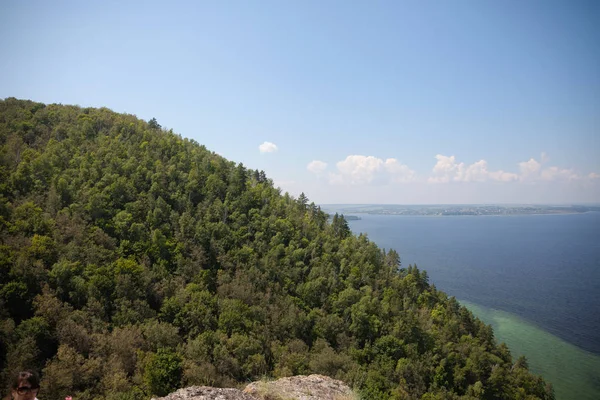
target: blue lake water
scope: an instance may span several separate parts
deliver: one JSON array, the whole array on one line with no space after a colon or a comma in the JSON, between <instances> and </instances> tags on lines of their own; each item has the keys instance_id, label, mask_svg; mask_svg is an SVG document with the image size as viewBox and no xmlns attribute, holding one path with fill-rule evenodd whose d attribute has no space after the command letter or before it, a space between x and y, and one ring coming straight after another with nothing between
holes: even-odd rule
<instances>
[{"instance_id":1,"label":"blue lake water","mask_svg":"<svg viewBox=\"0 0 600 400\"><path fill-rule=\"evenodd\" d=\"M589 368L570 372L579 374L575 378L585 379L588 393L600 394L600 213L556 215L484 216L401 216L360 214L361 220L349 221L350 228L356 233L365 233L382 248L398 250L404 268L413 263L428 272L431 284L473 307L473 311L488 323L504 321L511 316L515 317L511 324L497 325L496 336L499 341L506 341L513 353L532 352L540 354L524 354L529 358L532 369L554 382L558 398L566 398L566 382L556 382L564 371L563 361L570 357L575 366L582 358L590 359ZM531 337L520 339L518 332L532 332L536 330L556 338L553 347L536 348ZM552 352L557 354L550 362Z\"/></svg>"}]
</instances>

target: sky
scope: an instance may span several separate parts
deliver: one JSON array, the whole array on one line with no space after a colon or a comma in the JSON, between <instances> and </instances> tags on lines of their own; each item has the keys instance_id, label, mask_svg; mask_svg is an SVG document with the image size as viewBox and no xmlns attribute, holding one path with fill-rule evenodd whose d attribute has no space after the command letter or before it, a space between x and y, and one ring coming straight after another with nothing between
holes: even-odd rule
<instances>
[{"instance_id":1,"label":"sky","mask_svg":"<svg viewBox=\"0 0 600 400\"><path fill-rule=\"evenodd\" d=\"M445 204L460 203L600 203L600 1L497 1L479 0L427 1L142 1L0 1L0 98L13 97L49 103L76 104L86 107L106 107L147 119L156 118L162 126L195 140L228 159L265 172L283 191L298 196L302 191L315 203Z\"/></svg>"}]
</instances>

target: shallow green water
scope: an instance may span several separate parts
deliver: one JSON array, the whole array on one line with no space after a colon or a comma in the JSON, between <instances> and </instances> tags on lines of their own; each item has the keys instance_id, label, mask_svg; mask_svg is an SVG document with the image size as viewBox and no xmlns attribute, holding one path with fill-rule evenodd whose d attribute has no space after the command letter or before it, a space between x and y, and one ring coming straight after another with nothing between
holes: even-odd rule
<instances>
[{"instance_id":1,"label":"shallow green water","mask_svg":"<svg viewBox=\"0 0 600 400\"><path fill-rule=\"evenodd\" d=\"M531 371L542 376L553 384L557 400L568 400L572 399L583 400L600 400L600 356L585 351L557 337L510 313L480 306L460 299L460 303L467 307L475 315L487 324L492 325L498 343L505 342L510 349L514 359L523 354L527 357Z\"/></svg>"}]
</instances>

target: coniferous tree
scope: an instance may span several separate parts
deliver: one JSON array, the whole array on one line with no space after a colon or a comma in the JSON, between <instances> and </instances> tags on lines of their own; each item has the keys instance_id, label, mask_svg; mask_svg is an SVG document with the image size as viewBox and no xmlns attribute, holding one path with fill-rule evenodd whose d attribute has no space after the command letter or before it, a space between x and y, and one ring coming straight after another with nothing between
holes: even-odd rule
<instances>
[{"instance_id":1,"label":"coniferous tree","mask_svg":"<svg viewBox=\"0 0 600 400\"><path fill-rule=\"evenodd\" d=\"M344 216L335 214L332 220L303 194L297 200L276 188L266 174L226 160L192 140L184 139L162 128L154 118L149 122L108 110L43 104L11 98L0 101L0 377L5 384L14 371L29 368L41 372L46 399L61 399L68 395L83 399L143 398L164 394L180 386L199 384L230 386L267 376L321 373L346 381L367 399L459 398L553 398L551 387L528 371L526 360L513 361L506 346L496 344L492 330L454 300L430 284L426 272L411 265L401 269L400 256L394 250L382 251L363 235L353 235Z\"/></svg>"}]
</instances>

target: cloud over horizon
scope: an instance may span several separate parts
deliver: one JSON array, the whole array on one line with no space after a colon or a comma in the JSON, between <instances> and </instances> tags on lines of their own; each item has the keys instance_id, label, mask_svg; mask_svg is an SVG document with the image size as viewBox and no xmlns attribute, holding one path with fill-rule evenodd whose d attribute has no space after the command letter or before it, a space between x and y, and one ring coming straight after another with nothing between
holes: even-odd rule
<instances>
[{"instance_id":1,"label":"cloud over horizon","mask_svg":"<svg viewBox=\"0 0 600 400\"><path fill-rule=\"evenodd\" d=\"M427 181L431 183L464 182L483 182L490 181L509 182L514 181L527 182L554 181L561 180L566 181L586 179L575 172L573 169L562 168L555 166L544 167L544 165L549 159L546 153L542 153L540 162L531 157L529 160L518 163L519 173L506 172L502 170L494 171L489 171L487 163L484 159L467 166L464 162L457 162L455 156L446 156L439 154L435 156L437 162L432 171L433 175ZM587 179L594 179L595 173L590 173L587 177Z\"/></svg>"},{"instance_id":2,"label":"cloud over horizon","mask_svg":"<svg viewBox=\"0 0 600 400\"><path fill-rule=\"evenodd\" d=\"M496 170L491 170L486 160L482 159L471 164L459 162L454 155L450 156L439 154L435 156L436 162L429 175L419 177L413 169L394 158L383 159L374 156L356 155L350 155L335 164L335 171L327 171L328 165L325 161L313 160L307 165L306 169L320 178L327 177L328 184L343 185L380 185L416 182L435 184L440 184L456 182L475 183L491 182L506 183L515 182L526 183L583 180L591 181L600 178L600 174L593 172L586 175L580 175L575 170L553 166L544 166L549 159L546 153L541 153L540 162L533 157L517 164L518 172L508 172L500 169Z\"/></svg>"},{"instance_id":3,"label":"cloud over horizon","mask_svg":"<svg viewBox=\"0 0 600 400\"><path fill-rule=\"evenodd\" d=\"M315 174L322 174L327 168L327 163L317 160L312 160L307 166L307 170Z\"/></svg>"},{"instance_id":4,"label":"cloud over horizon","mask_svg":"<svg viewBox=\"0 0 600 400\"><path fill-rule=\"evenodd\" d=\"M565 169L554 166L543 168L543 164L547 162L548 158L546 154L542 152L541 161L539 162L533 158L527 161L519 163L519 167L521 172L520 179L522 181L537 181L541 180L545 181L564 180L578 180L583 178L572 169ZM592 173L588 175L588 179L592 179Z\"/></svg>"},{"instance_id":5,"label":"cloud over horizon","mask_svg":"<svg viewBox=\"0 0 600 400\"><path fill-rule=\"evenodd\" d=\"M460 182L483 182L491 180L493 181L510 182L518 179L518 175L513 173L506 172L502 170L494 171L489 171L487 161L482 159L472 164L467 166L463 162L457 163L455 156L446 156L439 154L434 157L438 160L433 169L433 176L428 178L428 182L433 183L445 183L453 181Z\"/></svg>"},{"instance_id":6,"label":"cloud over horizon","mask_svg":"<svg viewBox=\"0 0 600 400\"><path fill-rule=\"evenodd\" d=\"M334 184L365 185L363 184L385 184L391 182L408 182L413 180L415 176L415 172L394 158L389 158L385 160L373 156L355 155L349 155L343 160L336 163L337 171L329 174L329 183Z\"/></svg>"},{"instance_id":7,"label":"cloud over horizon","mask_svg":"<svg viewBox=\"0 0 600 400\"><path fill-rule=\"evenodd\" d=\"M260 154L268 153L272 153L277 151L278 149L277 145L271 142L266 141L257 147L259 147Z\"/></svg>"}]
</instances>

